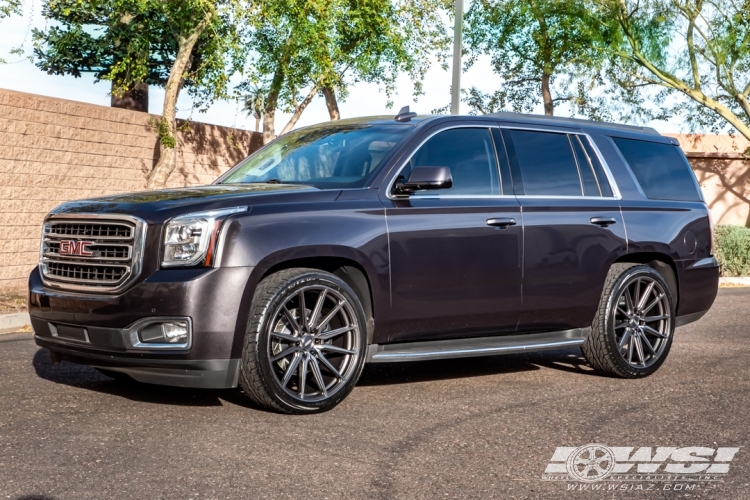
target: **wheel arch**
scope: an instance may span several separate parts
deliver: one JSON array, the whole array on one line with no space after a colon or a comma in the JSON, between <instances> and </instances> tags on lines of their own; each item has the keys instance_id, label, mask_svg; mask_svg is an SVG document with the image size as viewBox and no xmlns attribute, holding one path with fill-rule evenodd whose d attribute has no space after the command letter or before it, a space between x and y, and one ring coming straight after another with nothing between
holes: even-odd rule
<instances>
[{"instance_id":1,"label":"wheel arch","mask_svg":"<svg viewBox=\"0 0 750 500\"><path fill-rule=\"evenodd\" d=\"M666 281L669 287L675 302L674 306L676 311L679 304L679 285L677 268L673 259L666 254L653 252L639 252L624 255L616 260L615 263L634 263L647 265L660 273Z\"/></svg>"},{"instance_id":2,"label":"wheel arch","mask_svg":"<svg viewBox=\"0 0 750 500\"><path fill-rule=\"evenodd\" d=\"M374 330L374 322L375 310L371 284L366 271L363 266L354 260L338 256L326 257L316 256L286 260L275 264L269 268L259 277L259 281L270 275L285 269L296 268L306 268L315 269L331 273L343 280L357 295L365 311L368 344L371 340Z\"/></svg>"}]
</instances>

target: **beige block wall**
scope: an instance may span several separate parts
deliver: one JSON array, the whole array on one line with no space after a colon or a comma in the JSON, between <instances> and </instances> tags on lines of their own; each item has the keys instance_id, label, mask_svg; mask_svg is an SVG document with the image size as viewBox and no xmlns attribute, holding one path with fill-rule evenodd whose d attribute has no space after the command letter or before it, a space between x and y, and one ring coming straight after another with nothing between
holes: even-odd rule
<instances>
[{"instance_id":1,"label":"beige block wall","mask_svg":"<svg viewBox=\"0 0 750 500\"><path fill-rule=\"evenodd\" d=\"M672 136L676 138L685 152L697 177L710 210L715 224L730 224L750 227L750 158L743 153L750 147L750 141L738 135L682 134Z\"/></svg>"},{"instance_id":2,"label":"beige block wall","mask_svg":"<svg viewBox=\"0 0 750 500\"><path fill-rule=\"evenodd\" d=\"M38 243L43 217L54 207L65 201L145 189L146 178L156 161L157 139L152 126L154 117L143 113L70 101L0 89L0 292L25 289L28 274L38 259ZM177 135L179 147L177 167L169 179L167 187L183 187L210 183L230 167L261 145L261 135L252 132L192 122Z\"/></svg>"}]
</instances>

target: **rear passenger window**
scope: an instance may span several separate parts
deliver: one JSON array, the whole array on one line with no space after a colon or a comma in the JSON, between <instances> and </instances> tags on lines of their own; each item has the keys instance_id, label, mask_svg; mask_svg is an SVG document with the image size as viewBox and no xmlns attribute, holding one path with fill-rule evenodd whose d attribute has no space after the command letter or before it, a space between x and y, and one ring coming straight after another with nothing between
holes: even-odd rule
<instances>
[{"instance_id":1,"label":"rear passenger window","mask_svg":"<svg viewBox=\"0 0 750 500\"><path fill-rule=\"evenodd\" d=\"M697 189L694 175L689 165L675 145L620 138L611 138L627 162L646 196L651 199L690 201L701 201L701 197Z\"/></svg>"},{"instance_id":2,"label":"rear passenger window","mask_svg":"<svg viewBox=\"0 0 750 500\"><path fill-rule=\"evenodd\" d=\"M413 167L429 167L445 166L450 168L453 179L453 186L436 194L457 195L498 195L500 192L497 161L492 137L489 128L455 128L438 133L425 142L412 157L407 167L399 175L407 179ZM431 196L435 195L435 191L423 192Z\"/></svg>"},{"instance_id":3,"label":"rear passenger window","mask_svg":"<svg viewBox=\"0 0 750 500\"><path fill-rule=\"evenodd\" d=\"M578 169L567 134L508 129L503 131L504 136L511 138L506 144L510 161L516 163L520 174L525 195L560 196L582 196L583 192Z\"/></svg>"}]
</instances>

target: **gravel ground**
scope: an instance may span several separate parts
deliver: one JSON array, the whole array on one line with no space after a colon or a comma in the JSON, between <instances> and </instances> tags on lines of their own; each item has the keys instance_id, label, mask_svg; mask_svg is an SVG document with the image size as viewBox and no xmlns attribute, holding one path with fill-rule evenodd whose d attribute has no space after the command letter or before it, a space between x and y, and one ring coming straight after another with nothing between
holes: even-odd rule
<instances>
[{"instance_id":1,"label":"gravel ground","mask_svg":"<svg viewBox=\"0 0 750 500\"><path fill-rule=\"evenodd\" d=\"M359 498L375 499L494 498L750 498L750 434L748 412L750 393L748 325L750 318L750 289L722 289L712 311L701 321L679 329L667 363L653 376L640 380L617 380L592 374L577 349L534 354L373 366L367 367L358 386L345 402L328 413L301 417L276 415L254 408L239 391L197 391L119 382L107 378L92 369L68 363L52 366L47 351L36 346L28 333L0 336L0 498L48 499ZM665 490L666 483L646 481L623 483L628 491L567 491L584 483L541 480L555 448L596 442L619 447L740 447L724 481L697 483L691 492Z\"/></svg>"}]
</instances>

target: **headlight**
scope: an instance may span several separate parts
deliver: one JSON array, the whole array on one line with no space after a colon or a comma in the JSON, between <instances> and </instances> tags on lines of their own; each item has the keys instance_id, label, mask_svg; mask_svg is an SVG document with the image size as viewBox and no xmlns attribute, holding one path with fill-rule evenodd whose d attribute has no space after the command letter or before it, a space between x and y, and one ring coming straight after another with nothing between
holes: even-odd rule
<instances>
[{"instance_id":1,"label":"headlight","mask_svg":"<svg viewBox=\"0 0 750 500\"><path fill-rule=\"evenodd\" d=\"M231 214L247 211L247 207L234 207L232 208L193 213L180 216L169 220L165 227L162 267L184 267L202 264L210 264L210 260L214 253L217 237L223 221Z\"/></svg>"}]
</instances>

